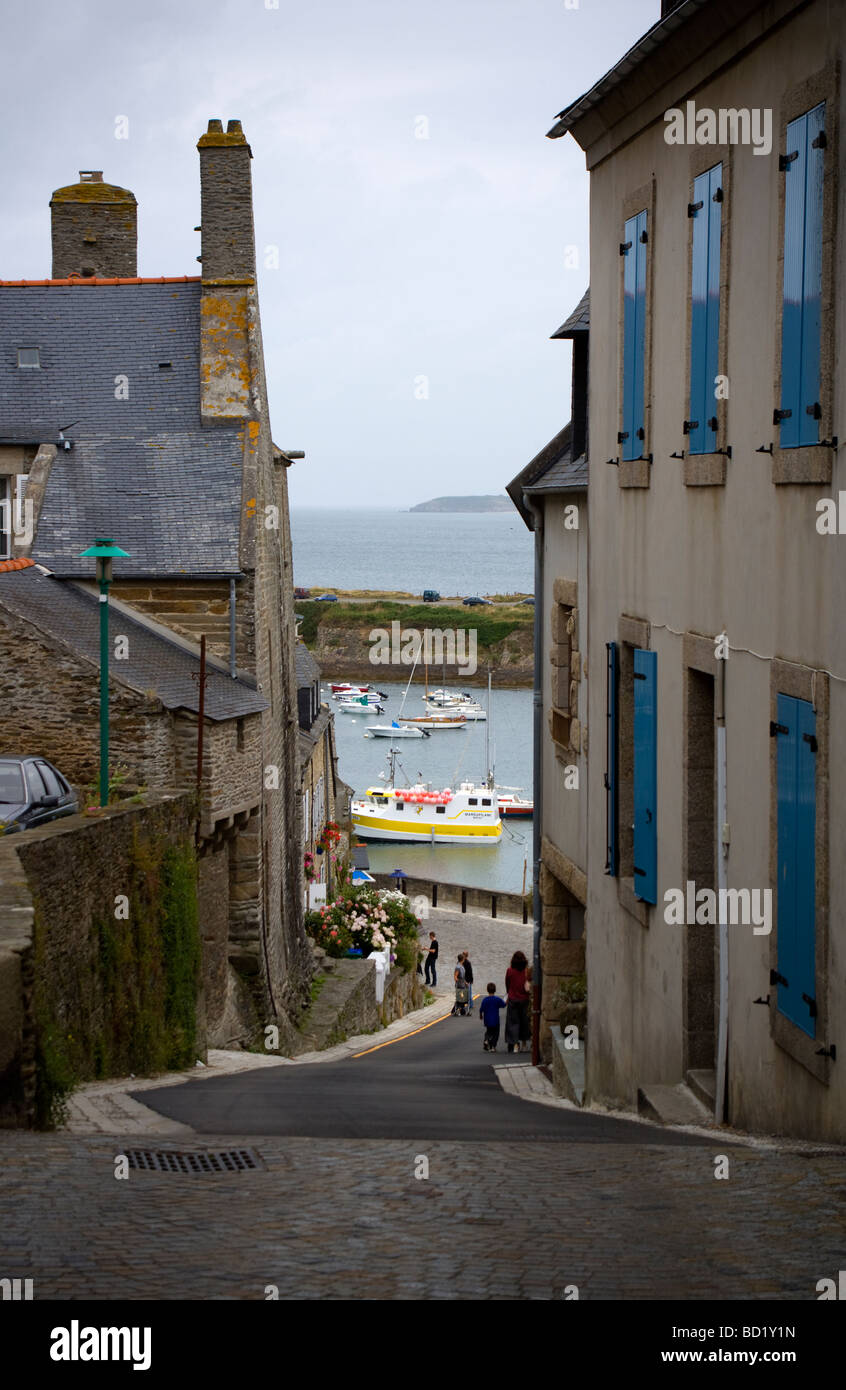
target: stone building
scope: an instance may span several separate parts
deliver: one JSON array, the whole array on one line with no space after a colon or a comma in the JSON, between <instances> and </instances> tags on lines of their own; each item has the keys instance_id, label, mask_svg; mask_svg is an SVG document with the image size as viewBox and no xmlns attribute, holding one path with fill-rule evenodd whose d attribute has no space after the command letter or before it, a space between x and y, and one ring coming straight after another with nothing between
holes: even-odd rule
<instances>
[{"instance_id":1,"label":"stone building","mask_svg":"<svg viewBox=\"0 0 846 1390\"><path fill-rule=\"evenodd\" d=\"M587 154L591 208L589 555L586 604L579 580L580 644L587 695L588 765L579 793L586 843L585 937L588 984L587 1095L664 1114L668 1098L700 1102L738 1127L840 1141L846 1140L846 1085L837 1026L846 1013L846 856L842 853L846 818L846 600L841 445L845 384L835 368L846 309L835 253L844 186L842 65L846 46L846 10L822 0L684 0L663 6L662 17L616 66L558 116L550 136L572 135ZM567 822L545 800L545 836L566 850Z\"/></svg>"},{"instance_id":2,"label":"stone building","mask_svg":"<svg viewBox=\"0 0 846 1390\"><path fill-rule=\"evenodd\" d=\"M587 829L583 789L587 782L586 693L581 654L586 647L587 625L588 544L587 383L589 292L552 338L572 342L571 420L506 488L536 541L536 611L542 638L535 655L542 704L540 778L534 790L536 812L541 825L539 892L541 900L539 958L541 993L540 1049L545 1058L550 1057L550 1028L562 1013L555 996L559 985L585 973L585 932Z\"/></svg>"},{"instance_id":3,"label":"stone building","mask_svg":"<svg viewBox=\"0 0 846 1390\"><path fill-rule=\"evenodd\" d=\"M318 844L327 821L343 822L346 818L346 797L349 790L338 774L332 710L320 698L320 667L304 643L297 642L295 652L299 726L299 762L304 854L312 854L315 874L314 884L325 885L324 892L331 893L331 860Z\"/></svg>"},{"instance_id":4,"label":"stone building","mask_svg":"<svg viewBox=\"0 0 846 1390\"><path fill-rule=\"evenodd\" d=\"M312 963L302 923L302 858L291 554L286 475L289 458L271 439L257 292L249 146L238 121L212 120L199 142L202 219L201 277L137 277L135 198L90 170L52 196L53 279L0 283L0 490L0 557L32 558L34 566L6 572L0 581L0 631L32 683L9 675L14 663L3 660L4 746L23 752L36 744L78 781L90 780L95 757L93 624L96 619L92 563L79 555L98 536L110 536L130 555L115 564L111 632L130 638L126 664L113 652L114 750L136 781L175 786L193 782L198 712L188 668L198 671L198 637L206 634L210 659L199 831L201 887L209 939L217 942L210 1038L247 1037L270 1019L287 1026L307 995Z\"/></svg>"}]
</instances>

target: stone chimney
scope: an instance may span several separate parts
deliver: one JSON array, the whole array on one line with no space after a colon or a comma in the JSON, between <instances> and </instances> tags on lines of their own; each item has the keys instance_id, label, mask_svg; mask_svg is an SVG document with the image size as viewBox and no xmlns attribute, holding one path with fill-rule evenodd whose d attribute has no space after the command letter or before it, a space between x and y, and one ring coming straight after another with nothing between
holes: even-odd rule
<instances>
[{"instance_id":1,"label":"stone chimney","mask_svg":"<svg viewBox=\"0 0 846 1390\"><path fill-rule=\"evenodd\" d=\"M221 119L210 119L207 132L199 140L201 188L201 261L203 282L232 283L254 283L256 270L250 160L253 155L238 120L229 120L225 133Z\"/></svg>"},{"instance_id":2,"label":"stone chimney","mask_svg":"<svg viewBox=\"0 0 846 1390\"><path fill-rule=\"evenodd\" d=\"M55 190L50 203L52 222L52 278L59 279L73 276L132 277L137 276L137 202L130 190L104 183L102 171L80 171L79 183Z\"/></svg>"}]
</instances>

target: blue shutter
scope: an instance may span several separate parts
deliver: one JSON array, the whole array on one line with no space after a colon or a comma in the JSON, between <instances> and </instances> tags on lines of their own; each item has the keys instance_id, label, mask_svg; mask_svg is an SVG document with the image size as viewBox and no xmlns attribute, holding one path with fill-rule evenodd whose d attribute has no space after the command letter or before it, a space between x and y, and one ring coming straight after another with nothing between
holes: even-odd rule
<instances>
[{"instance_id":1,"label":"blue shutter","mask_svg":"<svg viewBox=\"0 0 846 1390\"><path fill-rule=\"evenodd\" d=\"M780 420L780 447L785 448L817 443L819 439L823 180L824 168L824 140L820 138L824 128L825 102L788 124L785 169L785 197L781 413L790 412Z\"/></svg>"},{"instance_id":2,"label":"blue shutter","mask_svg":"<svg viewBox=\"0 0 846 1390\"><path fill-rule=\"evenodd\" d=\"M628 460L640 458L643 453L645 364L646 255L647 215L645 210L625 222L624 265L623 421L622 458Z\"/></svg>"},{"instance_id":3,"label":"blue shutter","mask_svg":"<svg viewBox=\"0 0 846 1390\"><path fill-rule=\"evenodd\" d=\"M714 448L715 432L709 423L716 418L714 383L718 370L720 300L721 200L714 200L722 183L722 165L718 164L694 180L693 243L691 297L692 301L691 324L689 450L691 454L710 452Z\"/></svg>"},{"instance_id":4,"label":"blue shutter","mask_svg":"<svg viewBox=\"0 0 846 1390\"><path fill-rule=\"evenodd\" d=\"M810 1036L815 1037L815 772L816 722L813 708L808 702L779 694L777 700L777 853L778 871L777 894L777 1004L779 1011Z\"/></svg>"},{"instance_id":5,"label":"blue shutter","mask_svg":"<svg viewBox=\"0 0 846 1390\"><path fill-rule=\"evenodd\" d=\"M633 845L634 889L636 896L650 903L657 903L657 654L637 647L634 651L634 841Z\"/></svg>"},{"instance_id":6,"label":"blue shutter","mask_svg":"<svg viewBox=\"0 0 846 1390\"><path fill-rule=\"evenodd\" d=\"M617 835L618 779L617 774L618 700L617 696L618 678L617 644L613 642L606 644L607 658L606 713L606 768L605 779L606 801L606 860L605 873L616 877L618 870L618 839Z\"/></svg>"}]
</instances>

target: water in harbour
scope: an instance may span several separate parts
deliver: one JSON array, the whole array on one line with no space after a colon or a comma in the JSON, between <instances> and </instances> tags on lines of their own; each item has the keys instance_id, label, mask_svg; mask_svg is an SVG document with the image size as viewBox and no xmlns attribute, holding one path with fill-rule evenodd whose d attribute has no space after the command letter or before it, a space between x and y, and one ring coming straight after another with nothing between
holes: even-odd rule
<instances>
[{"instance_id":1,"label":"water in harbour","mask_svg":"<svg viewBox=\"0 0 846 1390\"><path fill-rule=\"evenodd\" d=\"M387 873L398 867L410 875L506 892L521 892L525 859L527 888L531 886L532 820L505 820L500 843L490 848L367 842L372 870ZM435 788L455 787L463 780L485 780L485 723L481 720L456 731L433 732L427 740L398 740L397 783L431 782ZM498 785L522 789L522 795L532 796L532 690L493 689L490 733L491 757ZM380 771L388 772L389 739L365 737L366 724L389 722L398 715L406 685L380 680L374 683L388 695L383 716L363 711L362 716L336 713L335 724L340 776L359 794L378 783ZM424 714L423 682L415 678L406 702L405 715ZM331 676L325 676L323 697L337 710L328 693ZM488 693L477 688L472 693L485 705Z\"/></svg>"},{"instance_id":2,"label":"water in harbour","mask_svg":"<svg viewBox=\"0 0 846 1390\"><path fill-rule=\"evenodd\" d=\"M533 540L518 513L440 514L377 510L293 509L291 523L295 585L310 588L339 588L419 593L431 587L446 597L533 592Z\"/></svg>"}]
</instances>

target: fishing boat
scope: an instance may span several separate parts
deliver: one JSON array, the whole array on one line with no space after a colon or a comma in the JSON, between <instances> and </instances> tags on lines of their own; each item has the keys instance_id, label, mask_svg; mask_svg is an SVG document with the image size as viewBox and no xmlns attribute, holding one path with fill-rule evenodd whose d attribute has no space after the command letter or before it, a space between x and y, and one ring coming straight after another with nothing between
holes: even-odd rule
<instances>
[{"instance_id":1,"label":"fishing boat","mask_svg":"<svg viewBox=\"0 0 846 1390\"><path fill-rule=\"evenodd\" d=\"M351 801L352 828L362 839L484 847L497 845L502 835L502 825L495 797L489 789L464 781L458 789L433 790L429 783L397 788L395 784L396 749L389 753L389 777Z\"/></svg>"},{"instance_id":2,"label":"fishing boat","mask_svg":"<svg viewBox=\"0 0 846 1390\"><path fill-rule=\"evenodd\" d=\"M340 703L339 707L340 713L358 715L372 713L380 715L384 713L384 707L376 701L370 701L365 699L360 701L344 701Z\"/></svg>"},{"instance_id":3,"label":"fishing boat","mask_svg":"<svg viewBox=\"0 0 846 1390\"><path fill-rule=\"evenodd\" d=\"M419 726L415 727L408 723L400 724L395 720L390 724L374 724L366 726L366 732L373 737L408 738L421 738L430 736L428 729Z\"/></svg>"}]
</instances>

